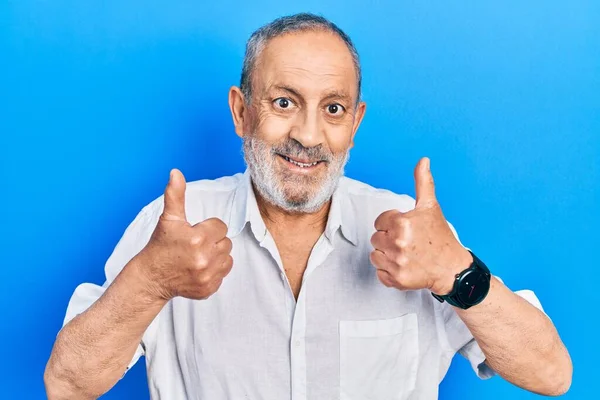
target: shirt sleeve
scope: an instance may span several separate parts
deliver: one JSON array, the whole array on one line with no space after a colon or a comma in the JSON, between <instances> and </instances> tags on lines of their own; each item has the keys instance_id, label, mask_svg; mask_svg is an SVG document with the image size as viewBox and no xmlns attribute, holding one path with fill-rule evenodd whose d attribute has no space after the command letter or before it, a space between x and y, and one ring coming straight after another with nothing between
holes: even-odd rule
<instances>
[{"instance_id":1,"label":"shirt sleeve","mask_svg":"<svg viewBox=\"0 0 600 400\"><path fill-rule=\"evenodd\" d=\"M91 283L83 283L76 288L69 302L63 323L63 327L75 317L89 308L95 301L99 299L128 262L143 249L148 242L155 227L157 219L147 206L140 212L127 228L108 259L105 265L105 273L106 279L103 285L99 285ZM144 335L130 363L127 368L128 371L145 352L145 347L144 343L148 333L149 328ZM152 322L151 326L157 323L157 318Z\"/></svg>"},{"instance_id":2,"label":"shirt sleeve","mask_svg":"<svg viewBox=\"0 0 600 400\"><path fill-rule=\"evenodd\" d=\"M464 322L460 318L451 306L446 303L440 304L436 301L442 308L442 312L444 324L444 329L449 349L453 354L457 352L468 360L472 368L479 378L484 379L489 379L497 373L484 362L486 358L483 352ZM545 313L539 300L533 291L529 290L522 290L513 292L524 299L541 311ZM449 223L451 229L458 240L458 236L453 226ZM493 276L498 280L503 283L502 279L497 276Z\"/></svg>"}]
</instances>

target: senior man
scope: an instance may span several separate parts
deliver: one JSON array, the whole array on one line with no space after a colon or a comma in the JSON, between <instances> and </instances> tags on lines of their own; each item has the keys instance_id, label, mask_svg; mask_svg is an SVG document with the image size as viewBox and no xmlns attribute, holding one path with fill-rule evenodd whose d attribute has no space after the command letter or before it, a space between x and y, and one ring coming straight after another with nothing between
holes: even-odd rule
<instances>
[{"instance_id":1,"label":"senior man","mask_svg":"<svg viewBox=\"0 0 600 400\"><path fill-rule=\"evenodd\" d=\"M229 103L236 132L242 139L247 172L228 177L187 183L179 170L172 170L164 195L147 205L129 226L107 262L105 285L81 284L74 292L44 375L49 399L93 399L108 391L141 356L145 355L151 399L293 399L389 399L437 399L439 385L457 351L467 358L481 379L497 373L521 388L547 395L562 395L571 384L572 362L554 327L531 291L512 292L472 253L462 246L436 200L429 159L421 159L415 169L416 200L343 177L343 169L366 106L360 99L361 71L357 53L349 37L330 21L309 13L280 18L254 32L247 44L240 87L230 88Z\"/></svg>"}]
</instances>

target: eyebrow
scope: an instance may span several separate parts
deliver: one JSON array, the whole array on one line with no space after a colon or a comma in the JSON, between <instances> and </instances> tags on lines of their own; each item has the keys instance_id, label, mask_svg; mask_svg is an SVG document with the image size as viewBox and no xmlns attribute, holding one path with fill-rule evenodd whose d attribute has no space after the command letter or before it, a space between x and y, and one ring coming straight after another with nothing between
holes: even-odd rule
<instances>
[{"instance_id":1,"label":"eyebrow","mask_svg":"<svg viewBox=\"0 0 600 400\"><path fill-rule=\"evenodd\" d=\"M332 90L325 96L323 100L340 99L345 100L349 102L351 102L351 97L345 92L336 90Z\"/></svg>"},{"instance_id":2,"label":"eyebrow","mask_svg":"<svg viewBox=\"0 0 600 400\"><path fill-rule=\"evenodd\" d=\"M304 97L298 92L298 91L293 88L289 86L283 85L281 85L277 84L279 85L274 85L270 87L270 90L275 89L285 91L292 94L292 95L301 99Z\"/></svg>"},{"instance_id":3,"label":"eyebrow","mask_svg":"<svg viewBox=\"0 0 600 400\"><path fill-rule=\"evenodd\" d=\"M341 99L346 101L351 102L351 97L345 92L334 89L328 92L322 100ZM303 99L303 96L297 90L290 86L277 84L270 87L270 91L274 89L285 91L289 93L298 98Z\"/></svg>"}]
</instances>

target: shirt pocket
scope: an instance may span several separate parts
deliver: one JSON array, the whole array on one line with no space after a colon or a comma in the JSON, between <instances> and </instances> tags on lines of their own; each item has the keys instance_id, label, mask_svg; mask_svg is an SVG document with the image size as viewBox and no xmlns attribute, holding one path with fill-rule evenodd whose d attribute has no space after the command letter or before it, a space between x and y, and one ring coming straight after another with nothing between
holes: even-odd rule
<instances>
[{"instance_id":1,"label":"shirt pocket","mask_svg":"<svg viewBox=\"0 0 600 400\"><path fill-rule=\"evenodd\" d=\"M340 321L340 400L405 400L415 388L419 359L418 322L416 314L410 313L393 319L356 321L346 320Z\"/></svg>"}]
</instances>

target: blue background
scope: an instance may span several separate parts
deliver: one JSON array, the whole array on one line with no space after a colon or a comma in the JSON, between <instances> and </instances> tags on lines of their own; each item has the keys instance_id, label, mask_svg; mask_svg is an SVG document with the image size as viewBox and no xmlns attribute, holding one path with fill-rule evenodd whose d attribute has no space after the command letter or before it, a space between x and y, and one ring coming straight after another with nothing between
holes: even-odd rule
<instances>
[{"instance_id":1,"label":"blue background","mask_svg":"<svg viewBox=\"0 0 600 400\"><path fill-rule=\"evenodd\" d=\"M283 1L226 2L113 0L100 2L10 0L0 3L0 238L1 253L0 306L2 310L0 377L1 399L43 399L42 373L72 291L81 282L103 283L103 264L128 224L143 206L162 193L171 167L179 167L189 180L214 178L244 170L238 137L234 134L227 104L227 89L239 80L245 41L254 29L278 16L301 11L321 12L350 33L361 55L364 72L364 97L369 106L346 172L349 176L399 192L414 194L412 170L420 156L429 155L442 207L462 238L512 289L533 288L556 324L574 359L575 375L568 399L592 399L599 352L594 328L599 275L597 262L600 184L600 4L592 1L419 2L305 1L303 6ZM441 399L532 399L538 397L497 378L480 383L463 359L457 357L441 389ZM142 361L104 398L111 399L148 398Z\"/></svg>"}]
</instances>

